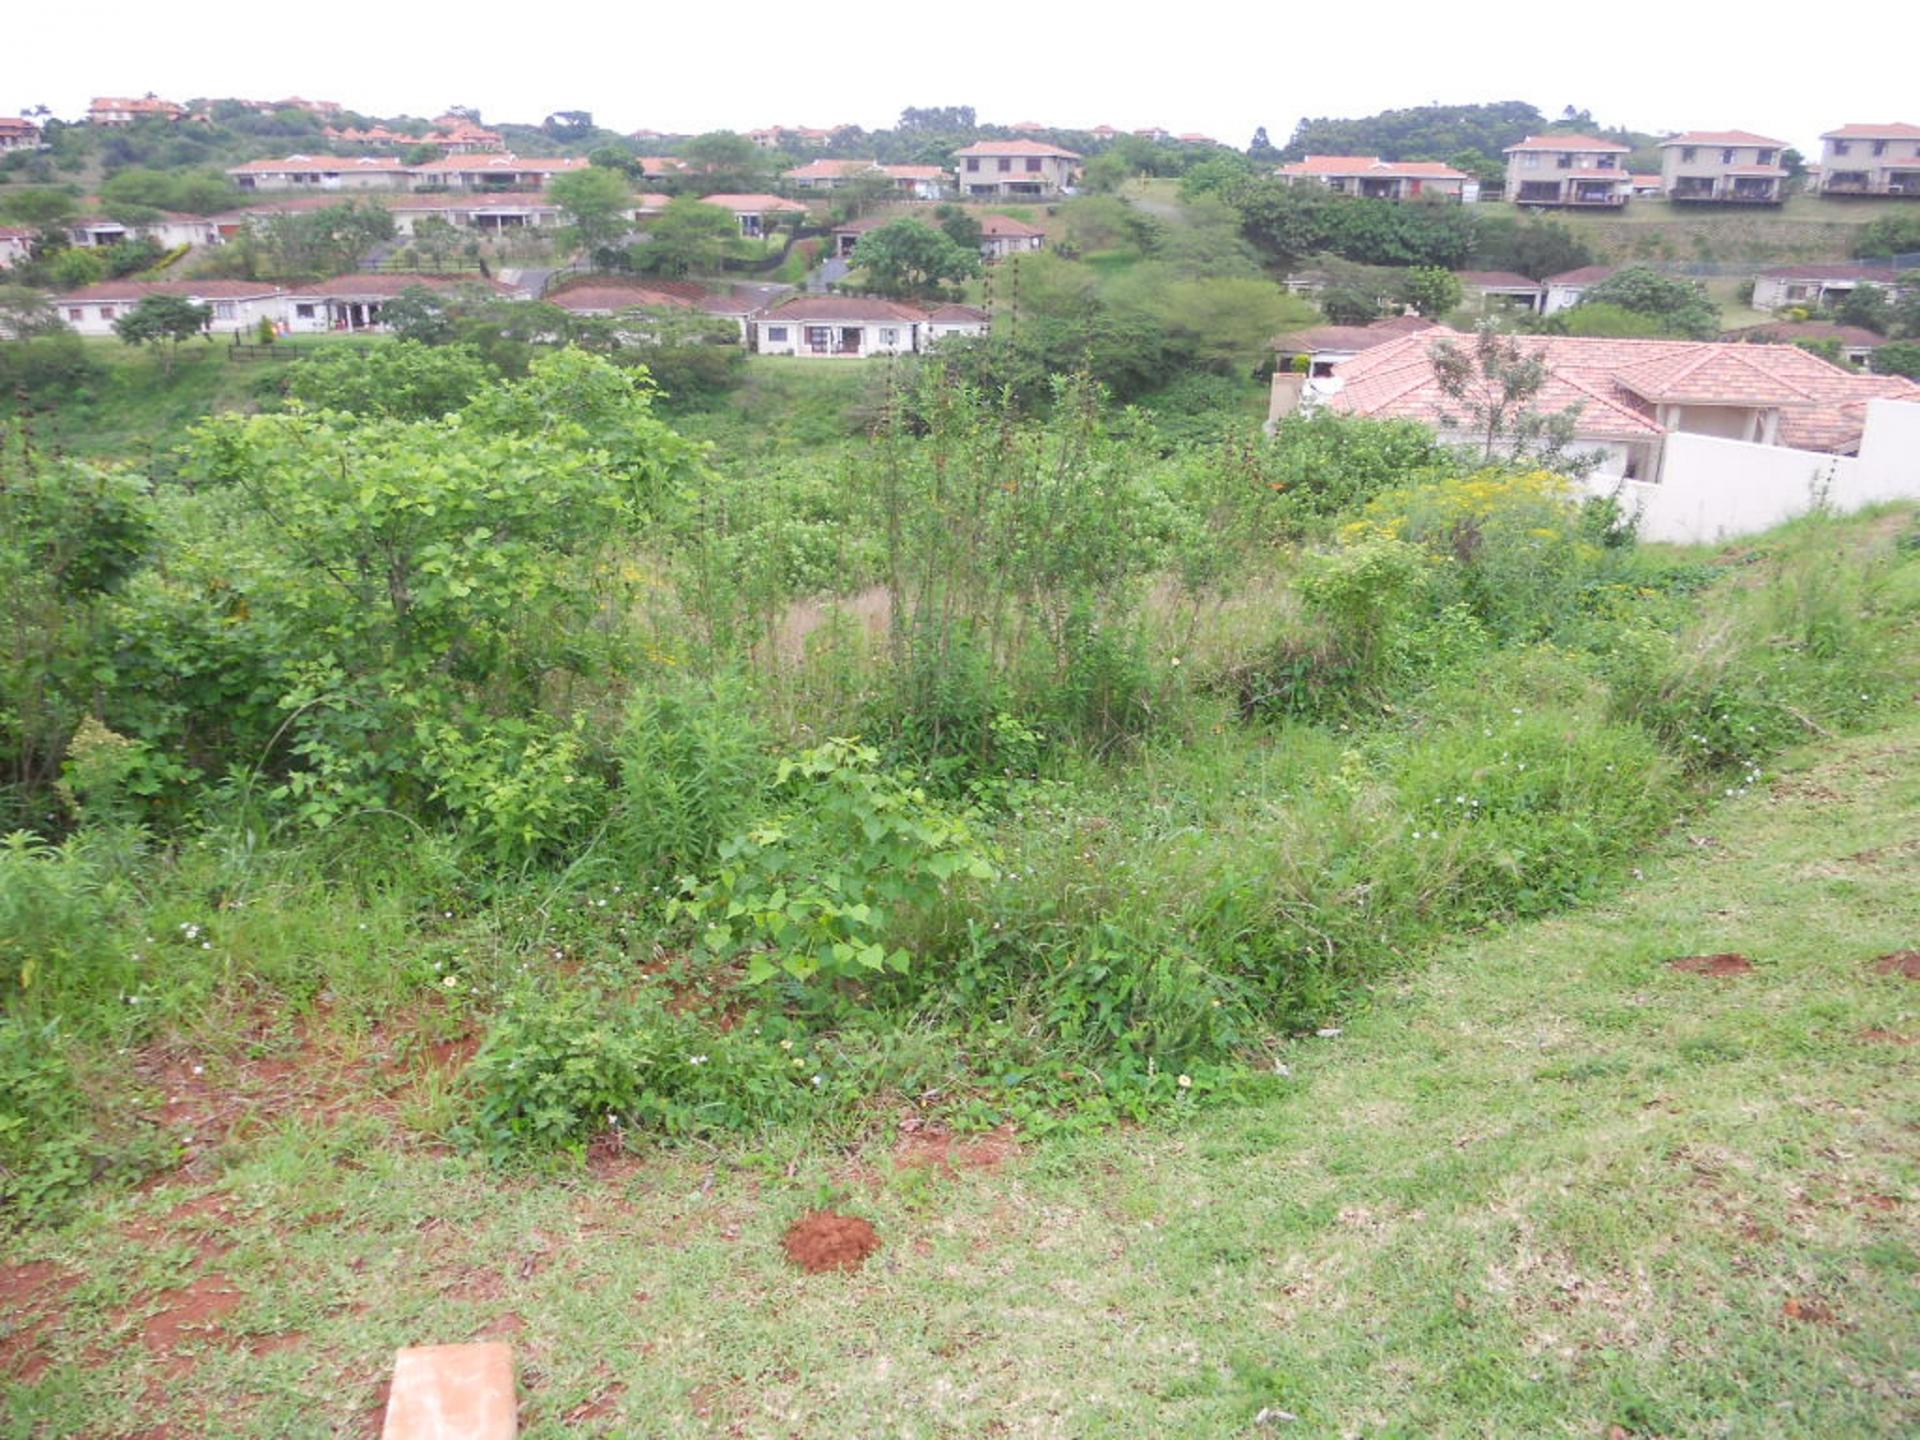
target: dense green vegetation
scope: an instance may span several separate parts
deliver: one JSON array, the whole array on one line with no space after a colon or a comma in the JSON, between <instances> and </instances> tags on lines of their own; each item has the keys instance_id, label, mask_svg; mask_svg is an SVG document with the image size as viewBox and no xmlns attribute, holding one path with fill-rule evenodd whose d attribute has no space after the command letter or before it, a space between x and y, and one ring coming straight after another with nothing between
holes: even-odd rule
<instances>
[{"instance_id":1,"label":"dense green vegetation","mask_svg":"<svg viewBox=\"0 0 1920 1440\"><path fill-rule=\"evenodd\" d=\"M1193 435L1066 378L1030 420L981 385L970 362L868 371L855 391L815 391L845 436L849 400L866 435L732 463L669 429L643 376L580 348L538 350L505 378L477 345L448 336L294 366L288 412L216 417L193 429L165 481L8 441L1 532L15 617L0 664L0 751L15 838L0 855L0 976L9 1007L10 1203L48 1214L96 1177L139 1174L167 1141L126 1119L139 1075L106 1062L261 1003L335 1026L394 1018L488 1037L443 1120L456 1143L506 1160L623 1134L707 1135L801 1122L855 1130L887 1095L936 1093L951 1124L1082 1128L1246 1090L1290 1035L1327 1023L1372 978L1453 932L1559 909L1611 885L1628 857L1704 792L1749 787L1781 744L1864 721L1910 686L1914 559L1885 545L1840 566L1816 528L1728 584L1699 563L1642 551L1603 504L1578 505L1552 475L1464 462L1412 425L1293 420L1267 441L1225 407L1213 432ZM711 412L723 442L754 412Z\"/></svg>"}]
</instances>

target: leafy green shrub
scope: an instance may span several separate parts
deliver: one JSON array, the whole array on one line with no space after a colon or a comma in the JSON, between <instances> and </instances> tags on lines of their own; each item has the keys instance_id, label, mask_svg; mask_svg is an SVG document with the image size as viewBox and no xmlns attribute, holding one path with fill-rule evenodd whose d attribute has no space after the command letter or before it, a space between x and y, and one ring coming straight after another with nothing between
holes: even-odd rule
<instances>
[{"instance_id":1,"label":"leafy green shrub","mask_svg":"<svg viewBox=\"0 0 1920 1440\"><path fill-rule=\"evenodd\" d=\"M0 1015L0 1215L19 1220L35 1218L83 1189L94 1177L87 1109L76 1083L56 1024L32 1024L19 1017Z\"/></svg>"},{"instance_id":2,"label":"leafy green shrub","mask_svg":"<svg viewBox=\"0 0 1920 1440\"><path fill-rule=\"evenodd\" d=\"M914 922L931 914L949 883L960 878L991 879L995 872L984 848L975 839L969 815L940 804L921 788L878 769L879 754L869 746L837 739L779 763L774 784L791 798L791 809L724 843L717 873L676 901L674 910L703 927L702 943L717 956L746 955L746 980L758 984L783 973L800 982L868 981L884 972L905 973L912 961L904 942Z\"/></svg>"},{"instance_id":3,"label":"leafy green shrub","mask_svg":"<svg viewBox=\"0 0 1920 1440\"><path fill-rule=\"evenodd\" d=\"M664 888L680 877L709 872L725 840L743 830L762 801L772 768L767 752L767 737L750 712L745 686L733 676L706 680L689 678L675 682L664 679L638 689L630 701L615 748L620 780L609 837L615 850L643 884Z\"/></svg>"},{"instance_id":4,"label":"leafy green shrub","mask_svg":"<svg viewBox=\"0 0 1920 1440\"><path fill-rule=\"evenodd\" d=\"M57 847L28 832L17 831L0 838L0 995L63 997L99 988L116 961L112 921L119 899L75 841Z\"/></svg>"},{"instance_id":5,"label":"leafy green shrub","mask_svg":"<svg viewBox=\"0 0 1920 1440\"><path fill-rule=\"evenodd\" d=\"M459 345L435 347L402 338L364 352L327 351L304 359L289 369L287 394L311 408L343 411L365 416L417 420L435 419L461 408L495 373L473 348Z\"/></svg>"}]
</instances>

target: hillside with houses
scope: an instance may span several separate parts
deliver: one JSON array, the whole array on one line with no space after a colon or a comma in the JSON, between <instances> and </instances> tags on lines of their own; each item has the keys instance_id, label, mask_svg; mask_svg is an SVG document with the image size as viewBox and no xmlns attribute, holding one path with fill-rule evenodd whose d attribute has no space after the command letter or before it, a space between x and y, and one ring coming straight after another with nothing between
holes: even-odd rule
<instances>
[{"instance_id":1,"label":"hillside with houses","mask_svg":"<svg viewBox=\"0 0 1920 1440\"><path fill-rule=\"evenodd\" d=\"M1676 113L1661 131L1505 100L1302 117L1282 141L1096 122L1033 71L1043 110L911 105L869 129L820 80L719 90L741 63L684 65L648 18L625 102L657 124L698 85L738 129L608 128L592 111L369 113L338 101L144 93L0 117L0 1329L0 1431L52 1437L1098 1436L1903 1437L1916 1433L1914 980L1920 979L1920 131L1831 84L1819 134L1772 134L1758 113ZM1000 64L1083 61L1015 35Z\"/></svg>"}]
</instances>

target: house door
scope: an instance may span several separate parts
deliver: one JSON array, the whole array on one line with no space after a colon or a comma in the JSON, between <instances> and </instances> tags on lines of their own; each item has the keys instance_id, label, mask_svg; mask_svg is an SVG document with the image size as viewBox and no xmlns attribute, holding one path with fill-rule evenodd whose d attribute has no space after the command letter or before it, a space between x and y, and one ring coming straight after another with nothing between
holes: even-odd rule
<instances>
[{"instance_id":1,"label":"house door","mask_svg":"<svg viewBox=\"0 0 1920 1440\"><path fill-rule=\"evenodd\" d=\"M831 327L819 326L809 326L804 328L804 339L807 350L814 354L828 354L832 352L833 334Z\"/></svg>"},{"instance_id":2,"label":"house door","mask_svg":"<svg viewBox=\"0 0 1920 1440\"><path fill-rule=\"evenodd\" d=\"M862 353L863 329L856 327L843 327L840 332L839 354L856 354Z\"/></svg>"}]
</instances>

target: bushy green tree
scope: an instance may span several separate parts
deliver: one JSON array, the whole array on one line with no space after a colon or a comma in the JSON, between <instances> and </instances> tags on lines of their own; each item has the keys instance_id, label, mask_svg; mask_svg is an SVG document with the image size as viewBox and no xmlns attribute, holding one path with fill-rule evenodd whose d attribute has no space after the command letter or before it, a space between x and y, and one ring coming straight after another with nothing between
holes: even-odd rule
<instances>
[{"instance_id":1,"label":"bushy green tree","mask_svg":"<svg viewBox=\"0 0 1920 1440\"><path fill-rule=\"evenodd\" d=\"M909 216L868 231L859 237L851 262L861 270L870 287L884 294L904 297L934 294L943 286L980 273L981 261L978 251L963 248L945 233Z\"/></svg>"},{"instance_id":2,"label":"bushy green tree","mask_svg":"<svg viewBox=\"0 0 1920 1440\"><path fill-rule=\"evenodd\" d=\"M691 273L717 271L725 260L739 250L739 221L728 211L687 196L675 199L647 226L647 239L631 251L632 264L641 272L671 276L684 276Z\"/></svg>"},{"instance_id":3,"label":"bushy green tree","mask_svg":"<svg viewBox=\"0 0 1920 1440\"><path fill-rule=\"evenodd\" d=\"M149 294L134 307L114 320L113 325L116 336L127 345L148 345L162 355L164 372L170 374L180 341L205 333L211 320L211 309L183 297L164 294Z\"/></svg>"},{"instance_id":4,"label":"bushy green tree","mask_svg":"<svg viewBox=\"0 0 1920 1440\"><path fill-rule=\"evenodd\" d=\"M1402 284L1402 297L1422 315L1432 317L1443 315L1457 307L1461 302L1463 291L1461 280L1450 271L1434 267L1414 267L1407 272Z\"/></svg>"},{"instance_id":5,"label":"bushy green tree","mask_svg":"<svg viewBox=\"0 0 1920 1440\"><path fill-rule=\"evenodd\" d=\"M1627 266L1586 291L1581 304L1611 305L1657 320L1666 334L1695 339L1711 339L1720 329L1719 314L1701 282L1663 274L1646 266Z\"/></svg>"},{"instance_id":6,"label":"bushy green tree","mask_svg":"<svg viewBox=\"0 0 1920 1440\"><path fill-rule=\"evenodd\" d=\"M1855 243L1853 252L1856 257L1864 259L1887 258L1895 255L1920 251L1920 214L1903 213L1879 216L1862 229Z\"/></svg>"},{"instance_id":7,"label":"bushy green tree","mask_svg":"<svg viewBox=\"0 0 1920 1440\"><path fill-rule=\"evenodd\" d=\"M1920 341L1892 341L1878 347L1870 357L1869 368L1876 374L1901 376L1920 381Z\"/></svg>"},{"instance_id":8,"label":"bushy green tree","mask_svg":"<svg viewBox=\"0 0 1920 1440\"><path fill-rule=\"evenodd\" d=\"M316 410L337 410L362 416L414 420L439 418L464 406L496 374L473 348L462 346L431 347L416 340L400 339L368 351L324 351L291 367L287 387L289 396Z\"/></svg>"},{"instance_id":9,"label":"bushy green tree","mask_svg":"<svg viewBox=\"0 0 1920 1440\"><path fill-rule=\"evenodd\" d=\"M1895 327L1895 312L1886 290L1878 285L1864 283L1856 286L1833 307L1833 317L1837 323L1862 327L1882 335L1889 334Z\"/></svg>"},{"instance_id":10,"label":"bushy green tree","mask_svg":"<svg viewBox=\"0 0 1920 1440\"><path fill-rule=\"evenodd\" d=\"M1545 468L1577 471L1591 467L1593 460L1571 452L1579 409L1545 412L1535 405L1552 375L1542 355L1499 331L1490 320L1479 325L1470 349L1448 340L1435 341L1429 353L1448 408L1442 423L1470 438L1485 460L1530 458Z\"/></svg>"},{"instance_id":11,"label":"bushy green tree","mask_svg":"<svg viewBox=\"0 0 1920 1440\"><path fill-rule=\"evenodd\" d=\"M629 214L634 203L628 183L617 173L598 166L555 175L548 188L549 196L567 219L561 241L576 253L592 260L607 255L633 230Z\"/></svg>"}]
</instances>

